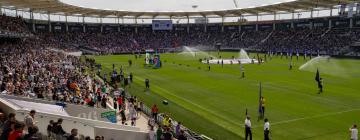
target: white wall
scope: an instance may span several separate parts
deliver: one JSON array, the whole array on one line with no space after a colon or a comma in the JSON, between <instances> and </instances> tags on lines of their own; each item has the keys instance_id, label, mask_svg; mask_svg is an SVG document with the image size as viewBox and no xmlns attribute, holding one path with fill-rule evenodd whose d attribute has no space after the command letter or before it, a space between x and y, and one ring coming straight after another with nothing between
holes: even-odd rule
<instances>
[{"instance_id":1,"label":"white wall","mask_svg":"<svg viewBox=\"0 0 360 140\"><path fill-rule=\"evenodd\" d=\"M79 135L89 136L93 138L97 135L101 136L105 136L106 140L136 140L147 140L147 132L140 131L140 128L130 126L126 126L117 124L114 124L107 122L76 117L70 116L63 116L43 113L37 112L35 116L35 121L37 121L37 126L39 127L39 131L43 134L47 134L46 128L50 120L56 121L60 118L62 118L63 122L62 124L63 128L66 132L70 133L71 129L75 128L78 129ZM23 121L26 114L28 114L28 111L21 109L19 106L15 105L7 100L6 97L1 95L0 98L0 107L6 114L11 113L16 113L16 120Z\"/></svg>"}]
</instances>

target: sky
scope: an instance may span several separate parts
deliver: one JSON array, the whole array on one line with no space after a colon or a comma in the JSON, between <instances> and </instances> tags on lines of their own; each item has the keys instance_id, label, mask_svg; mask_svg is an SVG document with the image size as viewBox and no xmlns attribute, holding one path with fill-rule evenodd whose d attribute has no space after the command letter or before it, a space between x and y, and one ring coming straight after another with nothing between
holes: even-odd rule
<instances>
[{"instance_id":1,"label":"sky","mask_svg":"<svg viewBox=\"0 0 360 140\"><path fill-rule=\"evenodd\" d=\"M264 5L273 4L279 2L284 2L292 0L60 0L61 2L77 6L100 9L120 10L135 11L193 11L216 10L221 10L239 8L245 8ZM197 8L193 8L194 5L197 5ZM236 7L234 2L236 2Z\"/></svg>"}]
</instances>

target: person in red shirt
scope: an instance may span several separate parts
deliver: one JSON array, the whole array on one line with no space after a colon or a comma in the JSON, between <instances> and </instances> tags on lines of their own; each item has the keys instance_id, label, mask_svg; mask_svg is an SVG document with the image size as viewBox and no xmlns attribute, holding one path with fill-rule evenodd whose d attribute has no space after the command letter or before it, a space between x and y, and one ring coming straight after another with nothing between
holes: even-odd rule
<instances>
[{"instance_id":1,"label":"person in red shirt","mask_svg":"<svg viewBox=\"0 0 360 140\"><path fill-rule=\"evenodd\" d=\"M12 131L8 137L8 140L16 140L22 137L23 135L24 125L25 127L24 123L18 122L16 123L15 123L13 131Z\"/></svg>"},{"instance_id":2,"label":"person in red shirt","mask_svg":"<svg viewBox=\"0 0 360 140\"><path fill-rule=\"evenodd\" d=\"M122 108L123 104L123 101L122 96L119 96L119 98L117 98L117 102L118 102L119 109Z\"/></svg>"},{"instance_id":3,"label":"person in red shirt","mask_svg":"<svg viewBox=\"0 0 360 140\"><path fill-rule=\"evenodd\" d=\"M86 95L84 102L85 100L85 104L89 104L87 103L91 102L91 99L87 96Z\"/></svg>"},{"instance_id":4,"label":"person in red shirt","mask_svg":"<svg viewBox=\"0 0 360 140\"><path fill-rule=\"evenodd\" d=\"M151 112L152 110L152 115L156 122L157 122L157 119L158 109L155 103L152 107Z\"/></svg>"}]
</instances>

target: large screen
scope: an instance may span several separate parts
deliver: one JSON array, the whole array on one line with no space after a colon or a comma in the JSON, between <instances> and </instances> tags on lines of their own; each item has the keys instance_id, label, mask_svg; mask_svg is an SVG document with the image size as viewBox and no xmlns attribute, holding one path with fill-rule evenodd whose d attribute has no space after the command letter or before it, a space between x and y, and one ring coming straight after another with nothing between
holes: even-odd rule
<instances>
[{"instance_id":1,"label":"large screen","mask_svg":"<svg viewBox=\"0 0 360 140\"><path fill-rule=\"evenodd\" d=\"M152 29L155 30L172 30L173 26L172 25L172 20L152 20Z\"/></svg>"}]
</instances>

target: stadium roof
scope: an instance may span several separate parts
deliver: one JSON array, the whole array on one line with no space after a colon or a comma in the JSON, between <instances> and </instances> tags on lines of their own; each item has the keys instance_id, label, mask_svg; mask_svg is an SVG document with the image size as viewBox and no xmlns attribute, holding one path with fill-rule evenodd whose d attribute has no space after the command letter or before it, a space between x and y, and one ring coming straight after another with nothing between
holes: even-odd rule
<instances>
[{"instance_id":1,"label":"stadium roof","mask_svg":"<svg viewBox=\"0 0 360 140\"><path fill-rule=\"evenodd\" d=\"M91 8L73 5L63 2L59 0L0 0L0 5L7 7L26 10L30 10L34 12L43 13L57 14L61 14L71 16L102 17L124 17L128 16L135 17L142 17L146 16L154 18L158 16L166 16L170 17L174 16L178 17L195 16L211 16L215 15L220 16L234 16L251 15L262 14L267 13L272 14L276 12L284 12L303 11L307 11L315 8L324 9L329 9L335 6L343 3L345 4L355 2L354 0L286 0L285 2L281 2L273 4L259 6L255 7L237 8L232 8L225 10L215 10L181 11L143 11L121 10L112 10Z\"/></svg>"}]
</instances>

